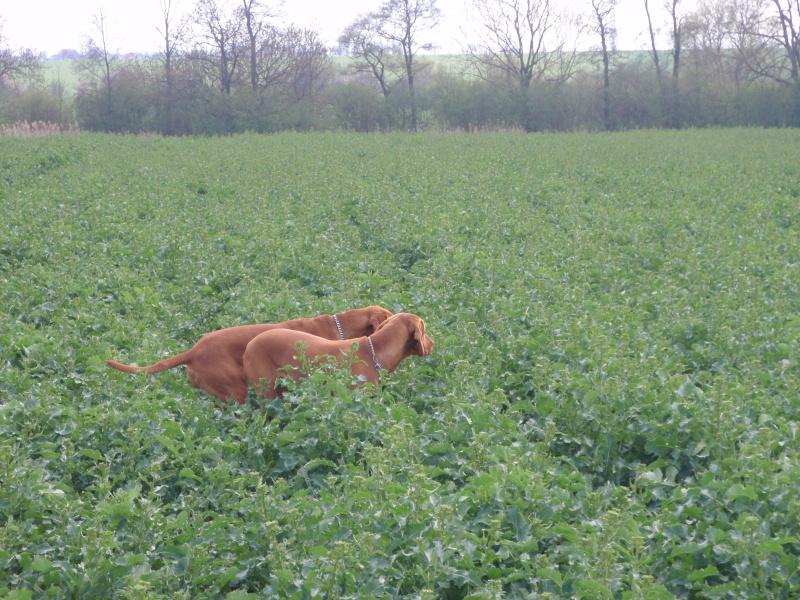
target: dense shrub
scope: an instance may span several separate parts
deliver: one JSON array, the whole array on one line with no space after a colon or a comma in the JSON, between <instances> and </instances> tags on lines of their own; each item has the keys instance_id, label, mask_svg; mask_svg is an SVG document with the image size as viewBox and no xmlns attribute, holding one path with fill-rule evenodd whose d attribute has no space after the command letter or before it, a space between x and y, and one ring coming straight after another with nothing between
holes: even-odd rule
<instances>
[{"instance_id":1,"label":"dense shrub","mask_svg":"<svg viewBox=\"0 0 800 600\"><path fill-rule=\"evenodd\" d=\"M379 131L387 129L389 121L387 104L382 95L370 87L357 83L346 83L333 89L333 104L338 126L342 128L362 132Z\"/></svg>"},{"instance_id":2,"label":"dense shrub","mask_svg":"<svg viewBox=\"0 0 800 600\"><path fill-rule=\"evenodd\" d=\"M267 132L294 130L348 129L367 132L409 128L410 124L410 97L402 80L393 80L390 94L385 99L369 75L332 65L309 87L284 84L254 91L241 81L228 93L221 93L198 58L175 63L171 91L166 90L160 65L153 61L116 61L112 74L111 92L97 68L90 77L84 64L74 98L67 95L60 84L30 84L0 89L0 122L40 120L68 124L75 118L83 129L121 132L156 131L167 134L227 134L244 131ZM499 74L481 80L466 60L456 68L446 59L425 61L417 78L416 100L423 129L556 131L599 130L604 128L602 82L589 57L567 82L533 81L527 91ZM709 75L702 67L689 61L682 73L676 90L668 74L660 86L645 53L632 53L613 64L609 94L609 129L737 126L787 127L800 124L800 90L764 80L733 82Z\"/></svg>"}]
</instances>

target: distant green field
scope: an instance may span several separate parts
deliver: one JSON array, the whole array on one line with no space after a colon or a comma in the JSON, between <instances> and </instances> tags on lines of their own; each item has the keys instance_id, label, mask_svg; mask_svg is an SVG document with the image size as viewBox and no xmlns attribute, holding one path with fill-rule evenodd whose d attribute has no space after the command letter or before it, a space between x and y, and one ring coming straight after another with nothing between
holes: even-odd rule
<instances>
[{"instance_id":1,"label":"distant green field","mask_svg":"<svg viewBox=\"0 0 800 600\"><path fill-rule=\"evenodd\" d=\"M35 139L0 138L0 595L18 598L530 598L790 598L800 596L800 356L800 135L794 130L713 130L554 135L405 135L289 134L205 139L82 135ZM112 371L102 364L107 357L143 364L187 348L205 332L230 325L336 311L373 302L422 315L437 346L431 358L410 357L376 394L339 386L336 375L320 373L271 406L219 407L176 370L146 379Z\"/></svg>"},{"instance_id":2,"label":"distant green field","mask_svg":"<svg viewBox=\"0 0 800 600\"><path fill-rule=\"evenodd\" d=\"M47 82L61 82L65 88L65 95L71 97L76 92L78 81L78 75L75 69L76 65L76 61L72 60L48 60L44 62L44 77Z\"/></svg>"},{"instance_id":3,"label":"distant green field","mask_svg":"<svg viewBox=\"0 0 800 600\"><path fill-rule=\"evenodd\" d=\"M78 74L76 70L76 60L44 60L44 74L45 81L50 82L61 81L65 86L66 95L71 96L75 93L78 83ZM432 64L436 69L449 71L454 73L471 72L471 68L467 57L460 55L433 55L429 56L420 56L418 60L422 63ZM354 59L346 56L331 56L332 63L336 70L342 73L348 73L351 69Z\"/></svg>"},{"instance_id":4,"label":"distant green field","mask_svg":"<svg viewBox=\"0 0 800 600\"><path fill-rule=\"evenodd\" d=\"M449 55L419 55L417 59L419 65L426 65L438 71L448 72L454 74L474 74L474 68L468 56L455 54ZM67 96L73 95L77 89L78 77L75 60L46 60L44 64L44 75L46 82L61 81L65 86ZM343 74L350 71L355 59L347 56L332 56L331 60L336 70ZM644 52L620 52L626 62L639 62L649 60L649 55ZM581 54L580 63L588 69L596 70L596 58L588 53Z\"/></svg>"}]
</instances>

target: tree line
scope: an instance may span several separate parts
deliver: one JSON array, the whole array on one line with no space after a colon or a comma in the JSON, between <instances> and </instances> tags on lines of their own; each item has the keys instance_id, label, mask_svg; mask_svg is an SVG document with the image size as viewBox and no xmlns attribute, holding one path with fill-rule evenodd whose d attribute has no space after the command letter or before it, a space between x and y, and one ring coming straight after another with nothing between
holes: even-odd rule
<instances>
[{"instance_id":1,"label":"tree line","mask_svg":"<svg viewBox=\"0 0 800 600\"><path fill-rule=\"evenodd\" d=\"M571 5L572 14L554 0L471 0L475 29L467 52L460 57L434 58L425 39L435 32L441 16L435 0L385 0L344 28L335 49L327 48L315 30L279 25L272 7L262 0L242 0L233 7L215 0L197 0L189 16L176 16L172 0L160 0L160 53L131 59L114 53L105 14L96 14L92 34L75 65L77 83L74 94L67 95L63 83L44 80L42 59L29 50L13 50L4 43L0 29L0 122L47 121L77 125L82 129L115 132L158 132L169 135L342 128L363 131L436 129L609 130L644 127L725 126L731 125L800 126L800 3L796 0L704 0L690 11L683 0L641 0L649 48L640 52L619 52L616 48L617 0L585 0ZM658 30L666 25L671 48L658 48ZM591 50L577 48L591 39Z\"/></svg>"}]
</instances>

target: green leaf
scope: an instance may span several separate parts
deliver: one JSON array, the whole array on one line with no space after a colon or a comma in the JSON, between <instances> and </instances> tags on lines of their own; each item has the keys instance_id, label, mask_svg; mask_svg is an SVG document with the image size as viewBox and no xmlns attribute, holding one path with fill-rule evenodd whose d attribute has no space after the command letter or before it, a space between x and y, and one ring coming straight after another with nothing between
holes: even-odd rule
<instances>
[{"instance_id":1,"label":"green leaf","mask_svg":"<svg viewBox=\"0 0 800 600\"><path fill-rule=\"evenodd\" d=\"M227 587L230 582L234 579L239 571L239 567L231 567L226 570L217 579L217 586L221 589Z\"/></svg>"},{"instance_id":2,"label":"green leaf","mask_svg":"<svg viewBox=\"0 0 800 600\"><path fill-rule=\"evenodd\" d=\"M670 558L673 559L682 557L687 556L695 555L701 552L702 548L700 545L694 542L690 542L685 544L679 545L673 549L670 554Z\"/></svg>"},{"instance_id":3,"label":"green leaf","mask_svg":"<svg viewBox=\"0 0 800 600\"><path fill-rule=\"evenodd\" d=\"M52 569L52 562L46 558L40 557L39 558L35 558L31 564L31 570L38 572L45 573Z\"/></svg>"},{"instance_id":4,"label":"green leaf","mask_svg":"<svg viewBox=\"0 0 800 600\"><path fill-rule=\"evenodd\" d=\"M236 590L230 592L225 596L226 600L256 600L259 596L253 593L249 593L241 590Z\"/></svg>"},{"instance_id":5,"label":"green leaf","mask_svg":"<svg viewBox=\"0 0 800 600\"><path fill-rule=\"evenodd\" d=\"M729 500L733 500L746 499L755 501L758 498L757 493L752 487L747 487L739 483L735 483L726 492L725 497Z\"/></svg>"},{"instance_id":6,"label":"green leaf","mask_svg":"<svg viewBox=\"0 0 800 600\"><path fill-rule=\"evenodd\" d=\"M563 522L557 524L553 526L553 531L562 537L569 542L576 543L580 541L580 534L575 528L568 524Z\"/></svg>"},{"instance_id":7,"label":"green leaf","mask_svg":"<svg viewBox=\"0 0 800 600\"><path fill-rule=\"evenodd\" d=\"M603 583L599 581L590 579L580 579L575 582L574 586L576 594L578 598L597 599L613 598L613 595L609 588Z\"/></svg>"},{"instance_id":8,"label":"green leaf","mask_svg":"<svg viewBox=\"0 0 800 600\"><path fill-rule=\"evenodd\" d=\"M758 545L758 549L760 552L778 555L779 556L784 556L785 552L782 545L778 540L771 539L764 541Z\"/></svg>"},{"instance_id":9,"label":"green leaf","mask_svg":"<svg viewBox=\"0 0 800 600\"><path fill-rule=\"evenodd\" d=\"M710 565L704 568L692 571L689 575L688 578L690 582L697 582L712 577L719 575L719 572L716 566Z\"/></svg>"},{"instance_id":10,"label":"green leaf","mask_svg":"<svg viewBox=\"0 0 800 600\"><path fill-rule=\"evenodd\" d=\"M528 539L530 535L530 525L519 512L515 507L513 507L507 511L507 517L511 526L516 541L524 541Z\"/></svg>"},{"instance_id":11,"label":"green leaf","mask_svg":"<svg viewBox=\"0 0 800 600\"><path fill-rule=\"evenodd\" d=\"M638 479L652 483L658 484L662 483L663 479L663 475L661 469L657 468L650 471L646 471L640 474Z\"/></svg>"},{"instance_id":12,"label":"green leaf","mask_svg":"<svg viewBox=\"0 0 800 600\"><path fill-rule=\"evenodd\" d=\"M563 581L561 573L556 569L545 568L537 570L537 575L542 579L548 579L554 582L559 588L563 585Z\"/></svg>"},{"instance_id":13,"label":"green leaf","mask_svg":"<svg viewBox=\"0 0 800 600\"><path fill-rule=\"evenodd\" d=\"M96 449L92 448L88 448L81 450L77 455L85 457L98 461L104 461L104 457L101 452Z\"/></svg>"}]
</instances>

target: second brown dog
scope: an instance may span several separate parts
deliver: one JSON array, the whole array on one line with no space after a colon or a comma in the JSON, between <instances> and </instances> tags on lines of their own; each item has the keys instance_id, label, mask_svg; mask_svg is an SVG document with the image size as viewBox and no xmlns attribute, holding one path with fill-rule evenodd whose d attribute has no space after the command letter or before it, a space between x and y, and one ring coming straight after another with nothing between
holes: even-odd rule
<instances>
[{"instance_id":1,"label":"second brown dog","mask_svg":"<svg viewBox=\"0 0 800 600\"><path fill-rule=\"evenodd\" d=\"M256 386L265 398L272 399L280 394L280 389L276 387L276 379L284 374L283 367L298 367L298 345L303 346L306 358L312 360L321 356L330 356L343 361L351 360L352 375L362 376L366 381L375 382L379 380L381 370L394 371L402 360L410 355L428 355L432 352L433 340L425 333L425 322L416 315L408 313L398 313L386 320L374 334L346 340L330 340L308 333L283 329L274 329L256 336L246 347L243 358L243 366L247 384ZM289 374L298 379L302 374L296 369L289 369ZM351 352L354 345L357 349L353 357Z\"/></svg>"}]
</instances>

